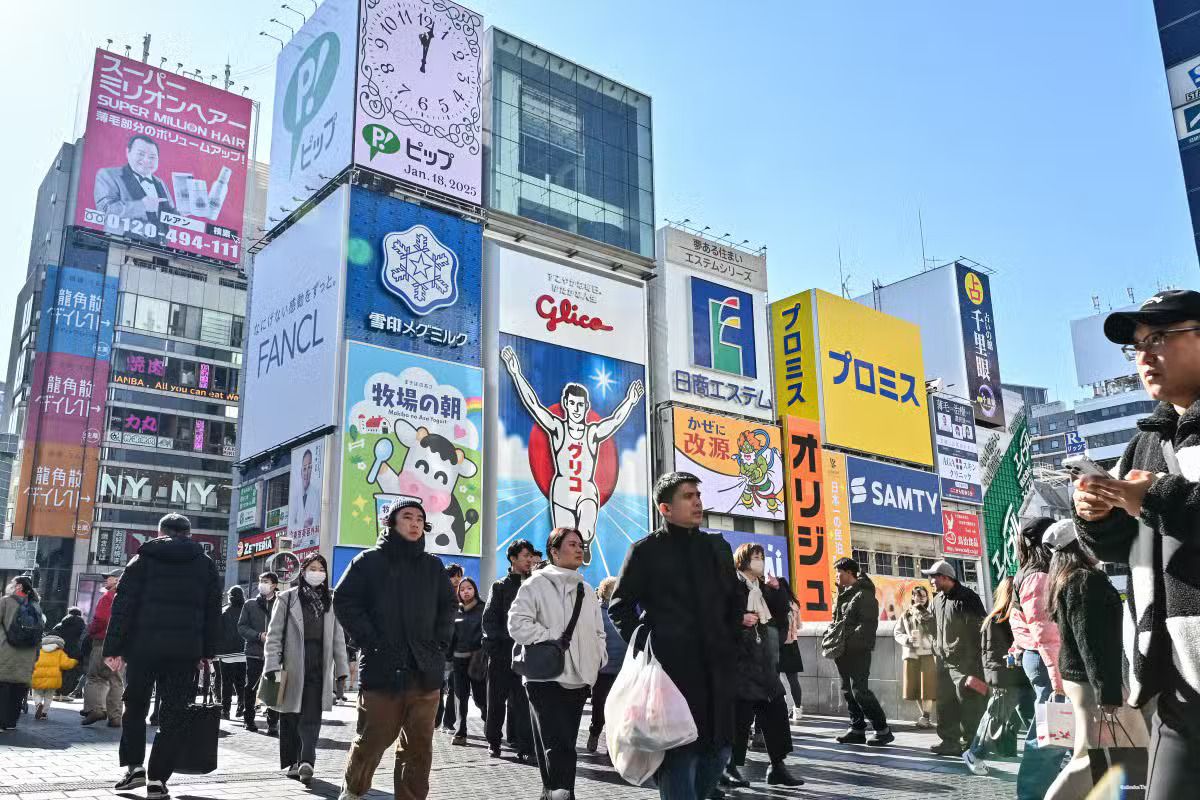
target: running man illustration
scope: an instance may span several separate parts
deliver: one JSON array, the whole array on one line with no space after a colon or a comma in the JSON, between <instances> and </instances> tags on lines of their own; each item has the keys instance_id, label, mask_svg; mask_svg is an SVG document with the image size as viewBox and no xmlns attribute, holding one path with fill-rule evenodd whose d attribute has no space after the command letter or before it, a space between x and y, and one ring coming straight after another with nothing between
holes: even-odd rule
<instances>
[{"instance_id":1,"label":"running man illustration","mask_svg":"<svg viewBox=\"0 0 1200 800\"><path fill-rule=\"evenodd\" d=\"M592 543L595 535L600 503L600 493L595 482L597 456L601 443L613 436L627 421L645 393L642 381L636 380L630 385L625 398L608 418L592 422L586 421L591 407L589 391L581 383L569 382L562 387L561 404L565 418L557 416L541 403L536 393L523 374L515 350L506 346L500 355L512 378L524 407L548 436L554 460L554 475L549 492L554 526L575 528L582 534L584 549L584 566L590 564Z\"/></svg>"}]
</instances>

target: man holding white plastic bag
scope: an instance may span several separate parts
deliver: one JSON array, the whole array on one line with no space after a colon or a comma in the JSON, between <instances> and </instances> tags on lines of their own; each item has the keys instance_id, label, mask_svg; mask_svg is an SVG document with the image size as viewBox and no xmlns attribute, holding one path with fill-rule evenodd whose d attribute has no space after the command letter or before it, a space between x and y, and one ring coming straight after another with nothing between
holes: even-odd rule
<instances>
[{"instance_id":1,"label":"man holding white plastic bag","mask_svg":"<svg viewBox=\"0 0 1200 800\"><path fill-rule=\"evenodd\" d=\"M630 547L609 609L610 617L626 642L642 627L632 645L640 652L648 635L655 657L688 703L699 735L695 742L668 751L656 776L661 800L704 800L713 792L730 755L734 722L738 626L755 624L753 615L746 614L733 566L731 546L720 536L699 531L704 509L697 476L676 471L659 477L654 488L655 500L665 525Z\"/></svg>"}]
</instances>

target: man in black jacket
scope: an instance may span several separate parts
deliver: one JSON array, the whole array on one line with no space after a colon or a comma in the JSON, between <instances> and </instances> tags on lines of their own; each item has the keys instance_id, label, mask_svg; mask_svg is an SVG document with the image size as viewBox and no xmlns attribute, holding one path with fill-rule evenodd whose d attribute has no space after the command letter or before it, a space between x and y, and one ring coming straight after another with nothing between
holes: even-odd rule
<instances>
[{"instance_id":1,"label":"man in black jacket","mask_svg":"<svg viewBox=\"0 0 1200 800\"><path fill-rule=\"evenodd\" d=\"M399 736L395 754L394 789L396 798L423 800L428 796L434 724L456 604L451 586L440 560L425 552L426 515L419 501L409 499L396 502L387 512L387 529L375 547L358 554L345 571L334 593L334 611L348 638L360 651L360 684L357 732L348 757L341 800L360 800L369 790L382 754Z\"/></svg>"},{"instance_id":2,"label":"man in black jacket","mask_svg":"<svg viewBox=\"0 0 1200 800\"><path fill-rule=\"evenodd\" d=\"M1105 336L1134 358L1145 391L1160 404L1151 416L1138 422L1138 430L1114 470L1115 478L1087 477L1077 481L1073 500L1080 539L1103 561L1129 564L1135 577L1129 584L1124 645L1129 670L1130 704L1141 707L1157 697L1149 755L1148 800L1194 796L1200 781L1200 534L1200 292L1173 289L1155 294L1136 311L1112 313L1105 321Z\"/></svg>"},{"instance_id":3,"label":"man in black jacket","mask_svg":"<svg viewBox=\"0 0 1200 800\"><path fill-rule=\"evenodd\" d=\"M937 699L937 732L941 741L929 749L937 755L961 756L973 739L986 706L987 690L983 677L981 646L981 628L986 612L978 594L958 581L954 567L944 560L939 560L921 573L931 579L937 594L933 602L933 612L937 628L933 648L938 670Z\"/></svg>"},{"instance_id":4,"label":"man in black jacket","mask_svg":"<svg viewBox=\"0 0 1200 800\"><path fill-rule=\"evenodd\" d=\"M492 758L500 757L501 739L507 712L510 731L509 739L517 751L519 760L531 761L533 751L528 700L520 679L513 671L511 665L513 642L508 632L507 621L509 610L523 580L531 574L535 559L535 549L528 540L520 539L509 545L507 555L510 566L508 575L493 584L482 618L484 649L489 654L487 684L487 705L488 717L485 723L485 734Z\"/></svg>"},{"instance_id":5,"label":"man in black jacket","mask_svg":"<svg viewBox=\"0 0 1200 800\"><path fill-rule=\"evenodd\" d=\"M843 557L834 562L839 589L831 625L841 624L844 628L844 652L835 659L850 718L850 729L835 740L843 744L867 744L873 746L884 746L895 740L879 701L869 686L870 669L879 620L879 607L873 582L862 572L858 563L853 558ZM869 720L875 733L869 740L866 736L866 729Z\"/></svg>"},{"instance_id":6,"label":"man in black jacket","mask_svg":"<svg viewBox=\"0 0 1200 800\"><path fill-rule=\"evenodd\" d=\"M754 627L757 617L747 611L735 572L730 545L719 535L700 531L704 508L696 475L676 471L660 477L654 487L655 500L665 525L630 547L609 607L610 617L623 638L637 650L650 638L655 656L688 702L700 736L694 744L668 751L656 778L662 800L704 800L713 792L730 757L735 716L739 627ZM639 626L645 627L635 643L634 636Z\"/></svg>"},{"instance_id":7,"label":"man in black jacket","mask_svg":"<svg viewBox=\"0 0 1200 800\"><path fill-rule=\"evenodd\" d=\"M83 618L81 609L73 606L69 608L67 614L54 628L52 633L61 637L65 641L64 649L68 657L77 660L77 666L63 673L63 683L59 693L60 697L70 695L75 689L83 670L86 659L85 646L90 644L86 634L87 626Z\"/></svg>"},{"instance_id":8,"label":"man in black jacket","mask_svg":"<svg viewBox=\"0 0 1200 800\"><path fill-rule=\"evenodd\" d=\"M148 800L160 800L169 797L165 784L172 774L177 753L186 741L188 731L181 727L184 708L195 693L197 667L205 668L214 655L220 638L220 610L221 588L217 568L200 545L190 539L190 521L180 514L168 514L159 521L160 537L143 544L122 575L102 651L107 667L117 673L127 664L120 762L128 771L115 788L120 792L146 785ZM143 768L146 740L146 721L152 689L156 686L161 698L158 729L147 768Z\"/></svg>"},{"instance_id":9,"label":"man in black jacket","mask_svg":"<svg viewBox=\"0 0 1200 800\"><path fill-rule=\"evenodd\" d=\"M247 695L243 709L243 722L246 730L253 732L258 730L255 720L255 698L253 693L257 690L265 662L264 646L268 627L276 598L279 580L277 574L269 571L261 574L258 583L258 595L242 606L238 621L238 631L245 643L244 649L246 660L244 683ZM268 727L267 736L278 736L278 712L268 708L264 713Z\"/></svg>"}]
</instances>

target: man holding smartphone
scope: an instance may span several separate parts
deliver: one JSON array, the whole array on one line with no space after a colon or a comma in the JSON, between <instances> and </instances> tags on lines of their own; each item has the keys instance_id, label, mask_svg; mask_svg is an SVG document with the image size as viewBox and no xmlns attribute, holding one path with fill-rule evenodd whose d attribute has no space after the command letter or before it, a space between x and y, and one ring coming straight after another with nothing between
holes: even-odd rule
<instances>
[{"instance_id":1,"label":"man holding smartphone","mask_svg":"<svg viewBox=\"0 0 1200 800\"><path fill-rule=\"evenodd\" d=\"M1135 358L1138 372L1147 393L1160 404L1151 416L1138 422L1138 431L1118 463L1114 478L1085 476L1078 479L1073 500L1079 536L1101 560L1128 564L1132 570L1124 642L1131 669L1129 703L1139 707L1158 697L1149 755L1148 800L1193 796L1200 779L1200 292L1173 289L1156 294L1134 311L1112 313L1105 321L1105 336Z\"/></svg>"}]
</instances>

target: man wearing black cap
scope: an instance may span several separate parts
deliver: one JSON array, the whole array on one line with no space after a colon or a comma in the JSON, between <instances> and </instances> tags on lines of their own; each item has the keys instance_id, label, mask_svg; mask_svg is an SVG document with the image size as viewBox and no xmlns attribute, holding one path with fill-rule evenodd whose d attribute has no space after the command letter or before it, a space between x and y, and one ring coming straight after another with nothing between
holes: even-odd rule
<instances>
[{"instance_id":1,"label":"man wearing black cap","mask_svg":"<svg viewBox=\"0 0 1200 800\"><path fill-rule=\"evenodd\" d=\"M1129 585L1124 643L1131 670L1129 703L1139 707L1158 697L1150 747L1147 797L1152 800L1193 796L1200 781L1200 292L1173 289L1156 294L1134 311L1113 312L1105 321L1105 336L1134 358L1144 388L1159 405L1149 417L1138 422L1139 431L1127 447L1110 478L1084 477L1077 481L1074 502L1079 536L1102 561L1128 563L1134 575Z\"/></svg>"},{"instance_id":2,"label":"man wearing black cap","mask_svg":"<svg viewBox=\"0 0 1200 800\"><path fill-rule=\"evenodd\" d=\"M384 751L399 737L395 755L394 790L396 798L423 800L428 796L435 719L456 604L451 584L440 560L425 552L426 514L418 500L401 500L391 506L386 517L386 529L374 547L357 555L344 572L334 594L334 612L350 640L361 652L357 734L350 749L340 800L359 800L370 790L374 773Z\"/></svg>"}]
</instances>

